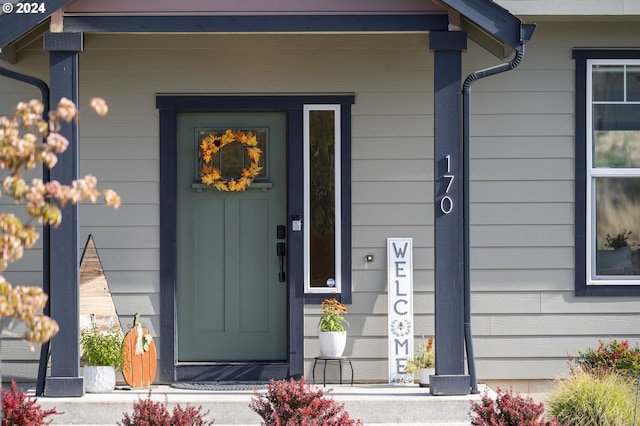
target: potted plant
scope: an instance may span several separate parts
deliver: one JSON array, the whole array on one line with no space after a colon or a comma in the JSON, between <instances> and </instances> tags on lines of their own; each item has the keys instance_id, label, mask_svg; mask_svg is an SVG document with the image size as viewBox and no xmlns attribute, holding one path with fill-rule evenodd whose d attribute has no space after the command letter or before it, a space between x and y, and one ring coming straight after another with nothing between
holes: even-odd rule
<instances>
[{"instance_id":1,"label":"potted plant","mask_svg":"<svg viewBox=\"0 0 640 426\"><path fill-rule=\"evenodd\" d=\"M435 374L435 358L434 341L433 337L429 337L427 342L421 342L413 358L408 358L406 362L405 371L412 374L419 373L419 382L421 387L425 387L429 386L429 376Z\"/></svg>"},{"instance_id":2,"label":"potted plant","mask_svg":"<svg viewBox=\"0 0 640 426\"><path fill-rule=\"evenodd\" d=\"M82 350L82 355L87 364L84 368L84 381L85 391L91 393L101 393L110 392L115 388L116 380L116 370L121 372L123 364L123 352L122 348L123 334L119 326L111 327L107 329L100 329L96 323L92 323L90 327L85 327L80 330L80 342Z\"/></svg>"},{"instance_id":3,"label":"potted plant","mask_svg":"<svg viewBox=\"0 0 640 426\"><path fill-rule=\"evenodd\" d=\"M323 356L332 357L341 357L346 344L346 331L343 324L349 325L348 321L342 316L348 312L346 306L334 298L330 299L325 299L322 303L322 315L318 324L320 348Z\"/></svg>"},{"instance_id":4,"label":"potted plant","mask_svg":"<svg viewBox=\"0 0 640 426\"><path fill-rule=\"evenodd\" d=\"M623 275L629 273L633 270L632 250L628 240L633 232L624 230L613 236L606 234L606 241L604 244L605 250L598 250L596 263L597 267L597 274Z\"/></svg>"}]
</instances>

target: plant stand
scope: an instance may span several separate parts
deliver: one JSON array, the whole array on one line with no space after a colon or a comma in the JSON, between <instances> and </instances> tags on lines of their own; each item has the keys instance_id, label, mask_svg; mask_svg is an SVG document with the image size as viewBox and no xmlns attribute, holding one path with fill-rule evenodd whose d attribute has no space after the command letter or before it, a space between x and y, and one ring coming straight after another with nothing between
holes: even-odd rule
<instances>
[{"instance_id":1,"label":"plant stand","mask_svg":"<svg viewBox=\"0 0 640 426\"><path fill-rule=\"evenodd\" d=\"M326 371L327 363L332 362L337 362L339 366L340 378L340 384L343 384L342 377L342 368L343 364L348 364L351 369L351 386L353 386L354 376L354 372L352 364L352 357L344 356L335 357L323 356L316 356L314 362L313 366L312 379L312 383L315 384L315 371L318 361L324 362L323 375L323 386L327 387L326 386Z\"/></svg>"}]
</instances>

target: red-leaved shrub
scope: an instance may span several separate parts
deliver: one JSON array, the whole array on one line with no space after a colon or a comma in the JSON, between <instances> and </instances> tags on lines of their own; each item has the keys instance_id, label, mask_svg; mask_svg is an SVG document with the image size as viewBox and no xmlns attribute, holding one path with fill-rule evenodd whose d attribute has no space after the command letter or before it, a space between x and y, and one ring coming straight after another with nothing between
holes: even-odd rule
<instances>
[{"instance_id":1,"label":"red-leaved shrub","mask_svg":"<svg viewBox=\"0 0 640 426\"><path fill-rule=\"evenodd\" d=\"M171 415L167 408L167 397L165 394L165 403L151 401L151 389L147 398L143 399L139 397L137 402L133 405L134 411L131 418L128 413L123 413L122 425L127 426L199 426L212 425L214 421L208 422L203 419L209 414L209 411L202 413L202 406L195 407L188 404L186 408L182 408L179 404L175 406Z\"/></svg>"},{"instance_id":2,"label":"red-leaved shrub","mask_svg":"<svg viewBox=\"0 0 640 426\"><path fill-rule=\"evenodd\" d=\"M57 412L55 408L48 410L43 410L38 403L36 399L29 396L22 389L18 389L15 380L11 380L11 388L7 390L2 389L0 396L2 399L2 410L3 416L1 424L4 426L22 425L35 426L47 425L51 424L52 420L47 418L53 415L62 414Z\"/></svg>"},{"instance_id":3,"label":"red-leaved shrub","mask_svg":"<svg viewBox=\"0 0 640 426\"><path fill-rule=\"evenodd\" d=\"M594 350L590 348L583 352L579 352L579 356L573 360L575 364L589 372L597 374L607 374L612 372L616 372L635 381L640 373L640 349L638 346L632 347L627 339L619 341L615 339L609 339L608 343L600 340L598 348Z\"/></svg>"},{"instance_id":4,"label":"red-leaved shrub","mask_svg":"<svg viewBox=\"0 0 640 426\"><path fill-rule=\"evenodd\" d=\"M262 418L265 426L350 426L363 425L360 420L350 419L349 415L344 409L344 404L338 404L331 398L326 397L321 388L313 389L302 377L300 381L293 379L276 381L272 380L266 393L262 395L256 390L249 407Z\"/></svg>"},{"instance_id":5,"label":"red-leaved shrub","mask_svg":"<svg viewBox=\"0 0 640 426\"><path fill-rule=\"evenodd\" d=\"M518 392L514 393L511 388L508 392L503 393L501 389L497 387L497 398L494 400L485 393L482 398L480 403L471 402L471 415L475 414L475 417L471 420L471 425L478 426L558 426L562 425L554 419L547 421L543 419L544 409L544 404L540 403L536 404L531 397L523 398Z\"/></svg>"}]
</instances>

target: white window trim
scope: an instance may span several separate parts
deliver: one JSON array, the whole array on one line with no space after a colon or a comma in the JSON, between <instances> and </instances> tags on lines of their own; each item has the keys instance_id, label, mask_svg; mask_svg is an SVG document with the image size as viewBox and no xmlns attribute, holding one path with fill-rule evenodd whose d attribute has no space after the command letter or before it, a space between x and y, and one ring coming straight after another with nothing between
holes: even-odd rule
<instances>
[{"instance_id":1,"label":"white window trim","mask_svg":"<svg viewBox=\"0 0 640 426\"><path fill-rule=\"evenodd\" d=\"M586 251L588 255L586 260L587 274L587 285L636 285L640 284L638 276L616 276L596 275L596 248L594 231L596 226L596 218L594 213L596 209L595 202L595 187L594 182L595 178L612 176L619 177L640 177L640 168L632 169L593 168L593 123L592 119L593 109L593 65L640 65L640 59L588 59L586 62L587 66L586 87L586 138L587 142L586 155L586 207ZM611 103L627 103L640 104L640 102L625 102L607 102ZM626 98L626 89L624 93Z\"/></svg>"},{"instance_id":2,"label":"white window trim","mask_svg":"<svg viewBox=\"0 0 640 426\"><path fill-rule=\"evenodd\" d=\"M303 224L304 244L304 281L306 293L317 293L340 294L342 290L341 266L342 262L341 243L342 218L341 202L341 106L338 104L320 105L303 105L303 142L304 216L308 224ZM311 287L310 270L311 266L310 257L311 250L310 243L310 220L311 216L310 195L310 140L309 117L310 111L334 111L335 124L334 129L335 143L334 147L335 195L335 238L335 287Z\"/></svg>"}]
</instances>

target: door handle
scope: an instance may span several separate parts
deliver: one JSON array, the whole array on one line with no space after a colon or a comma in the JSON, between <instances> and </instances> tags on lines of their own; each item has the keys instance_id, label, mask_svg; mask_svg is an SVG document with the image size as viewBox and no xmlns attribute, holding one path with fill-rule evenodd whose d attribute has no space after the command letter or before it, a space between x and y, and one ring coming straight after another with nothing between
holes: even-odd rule
<instances>
[{"instance_id":1,"label":"door handle","mask_svg":"<svg viewBox=\"0 0 640 426\"><path fill-rule=\"evenodd\" d=\"M286 254L286 250L285 243L280 242L276 244L276 247L277 255L279 258L279 282L285 282L284 262L284 258Z\"/></svg>"}]
</instances>

